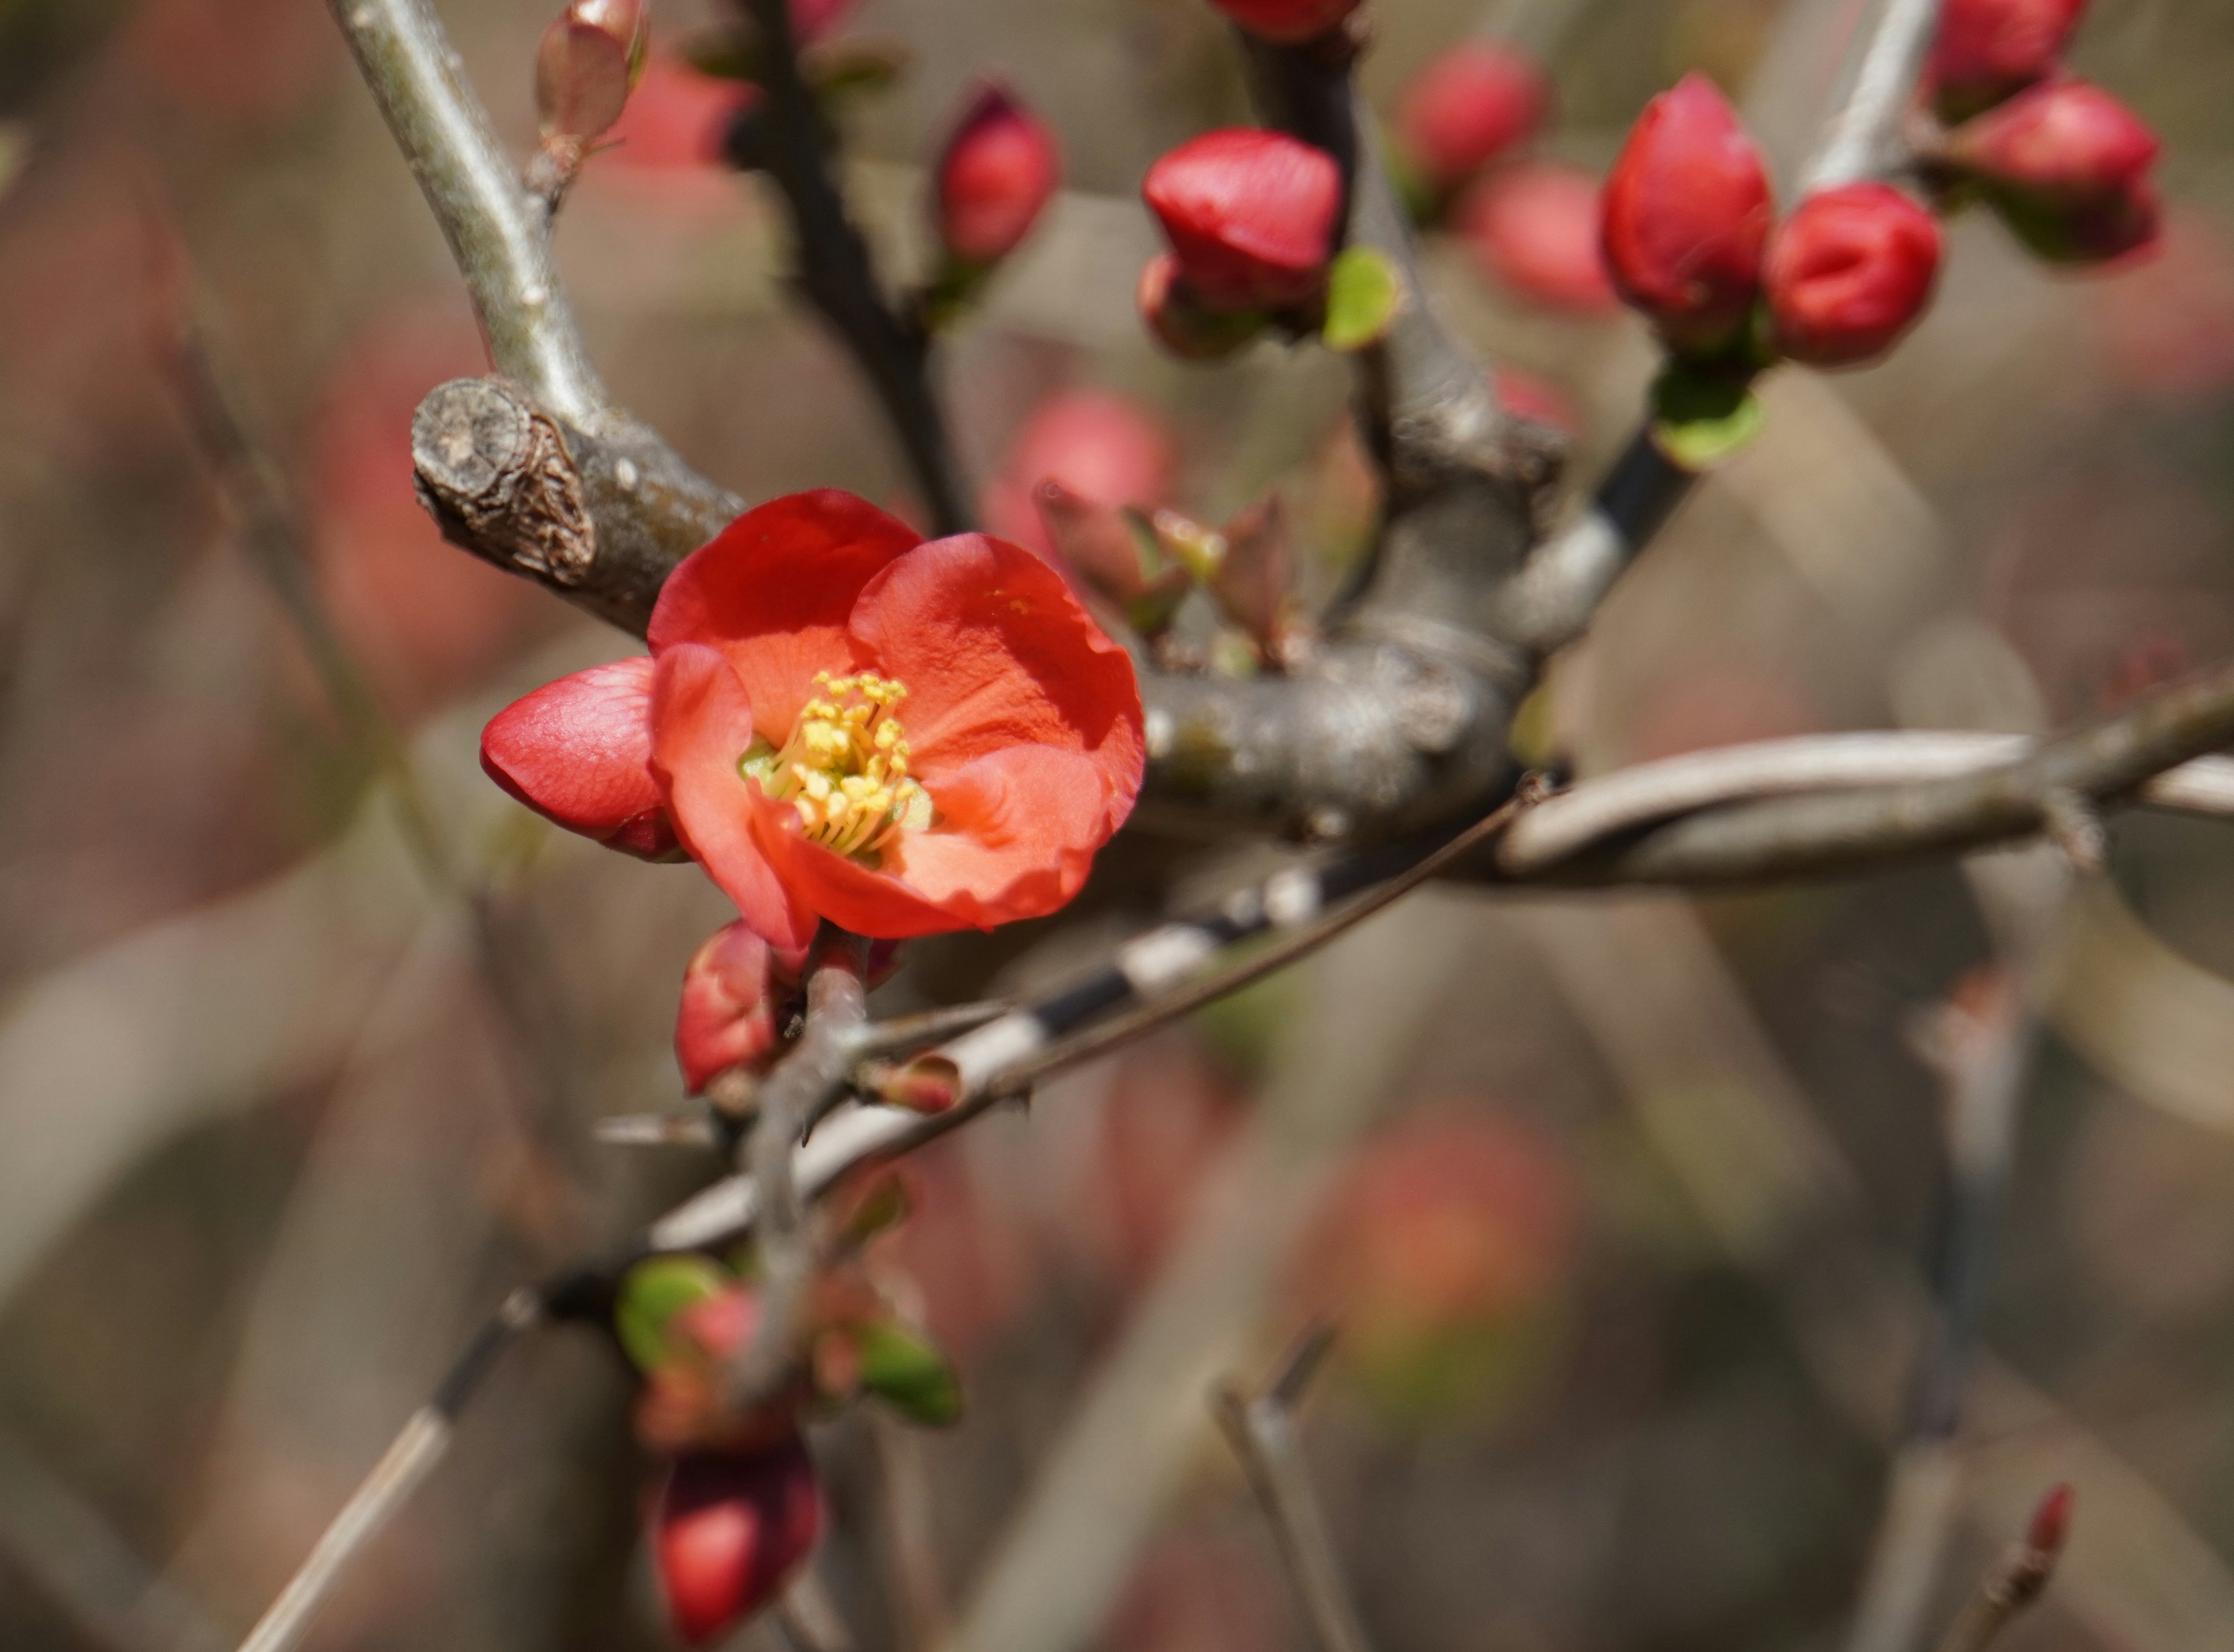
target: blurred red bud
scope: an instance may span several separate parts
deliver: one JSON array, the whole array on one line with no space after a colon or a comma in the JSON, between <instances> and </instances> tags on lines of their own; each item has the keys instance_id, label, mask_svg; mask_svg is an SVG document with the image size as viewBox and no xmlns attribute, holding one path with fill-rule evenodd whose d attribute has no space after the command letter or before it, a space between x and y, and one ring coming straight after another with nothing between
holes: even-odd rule
<instances>
[{"instance_id":1,"label":"blurred red bud","mask_svg":"<svg viewBox=\"0 0 2234 1652\"><path fill-rule=\"evenodd\" d=\"M1711 352L1728 343L1750 314L1773 218L1768 181L1759 154L1724 98L1706 77L1694 73L1649 102L1629 135L1604 192L1603 245L1613 284L1625 300L1645 315L1671 345L1686 352Z\"/></svg>"},{"instance_id":2,"label":"blurred red bud","mask_svg":"<svg viewBox=\"0 0 2234 1652\"><path fill-rule=\"evenodd\" d=\"M813 42L840 25L858 3L858 0L790 0L789 14L795 42L803 45Z\"/></svg>"},{"instance_id":3,"label":"blurred red bud","mask_svg":"<svg viewBox=\"0 0 2234 1652\"><path fill-rule=\"evenodd\" d=\"M1320 36L1343 22L1359 5L1362 0L1211 0L1213 4L1236 23L1266 40L1284 43L1297 43Z\"/></svg>"},{"instance_id":4,"label":"blurred red bud","mask_svg":"<svg viewBox=\"0 0 2234 1652\"><path fill-rule=\"evenodd\" d=\"M607 134L615 160L626 166L650 168L711 167L722 165L724 141L735 116L756 102L761 94L754 87L705 74L676 55L655 49L643 62L637 88Z\"/></svg>"},{"instance_id":5,"label":"blurred red bud","mask_svg":"<svg viewBox=\"0 0 2234 1652\"><path fill-rule=\"evenodd\" d=\"M2036 86L1956 129L1946 139L1942 158L1960 175L1976 183L2022 240L2039 255L2057 262L2098 263L2131 252L2155 240L2161 210L2149 173L2161 147L2153 132L2118 100L2087 82L2067 79Z\"/></svg>"},{"instance_id":6,"label":"blurred red bud","mask_svg":"<svg viewBox=\"0 0 2234 1652\"><path fill-rule=\"evenodd\" d=\"M1099 390L1077 390L1051 395L1033 410L1013 438L996 478L984 490L983 512L989 532L1046 555L1052 552L1032 495L1037 485L1051 477L1075 493L1101 504L1151 509L1165 501L1171 486L1176 456L1172 436L1154 413L1127 398Z\"/></svg>"},{"instance_id":7,"label":"blurred red bud","mask_svg":"<svg viewBox=\"0 0 2234 1652\"><path fill-rule=\"evenodd\" d=\"M548 26L539 46L535 70L535 96L543 134L584 144L603 134L619 117L643 66L647 32L645 0L576 0Z\"/></svg>"},{"instance_id":8,"label":"blurred red bud","mask_svg":"<svg viewBox=\"0 0 2234 1652\"><path fill-rule=\"evenodd\" d=\"M821 1499L806 1445L794 1431L779 1445L748 1454L694 1453L677 1459L662 1487L655 1516L654 1545L659 1577L675 1631L690 1646L705 1645L773 1600L812 1549L822 1526Z\"/></svg>"},{"instance_id":9,"label":"blurred red bud","mask_svg":"<svg viewBox=\"0 0 2234 1652\"><path fill-rule=\"evenodd\" d=\"M937 210L940 237L950 255L966 263L989 264L1008 255L1025 237L1060 182L1060 159L1055 139L1046 126L998 84L984 83L979 87L945 147L937 168Z\"/></svg>"},{"instance_id":10,"label":"blurred red bud","mask_svg":"<svg viewBox=\"0 0 2234 1652\"><path fill-rule=\"evenodd\" d=\"M1172 571L1154 564L1127 512L1072 491L1058 480L1048 477L1034 490L1033 497L1053 550L1090 590L1124 607L1159 590Z\"/></svg>"},{"instance_id":11,"label":"blurred red bud","mask_svg":"<svg viewBox=\"0 0 2234 1652\"><path fill-rule=\"evenodd\" d=\"M1548 83L1532 62L1511 47L1484 40L1471 40L1448 49L1434 60L1409 83L1399 98L1395 114L1395 133L1405 156L1415 171L1437 191L1448 189L1532 135L1542 122L1551 98Z\"/></svg>"},{"instance_id":12,"label":"blurred red bud","mask_svg":"<svg viewBox=\"0 0 2234 1652\"><path fill-rule=\"evenodd\" d=\"M2055 73L2059 58L2087 3L2087 0L1944 0L1925 74L1925 84L1941 116L1950 121L1966 119Z\"/></svg>"},{"instance_id":13,"label":"blurred red bud","mask_svg":"<svg viewBox=\"0 0 2234 1652\"><path fill-rule=\"evenodd\" d=\"M682 989L674 1036L675 1049L688 1094L699 1094L718 1074L732 1067L757 1061L774 1049L781 1032L776 1019L773 954L766 941L741 922L720 930L699 948L688 966Z\"/></svg>"},{"instance_id":14,"label":"blurred red bud","mask_svg":"<svg viewBox=\"0 0 2234 1652\"><path fill-rule=\"evenodd\" d=\"M1170 353L1186 361L1220 359L1252 341L1263 331L1267 317L1251 310L1213 310L1204 308L1181 278L1177 256L1167 252L1157 255L1144 267L1135 294L1140 316L1154 338Z\"/></svg>"},{"instance_id":15,"label":"blurred red bud","mask_svg":"<svg viewBox=\"0 0 2234 1652\"><path fill-rule=\"evenodd\" d=\"M1506 365L1499 365L1495 375L1495 390L1500 403L1510 415L1558 430L1572 439L1582 435L1584 424L1569 394L1556 383Z\"/></svg>"},{"instance_id":16,"label":"blurred red bud","mask_svg":"<svg viewBox=\"0 0 2234 1652\"><path fill-rule=\"evenodd\" d=\"M2067 1541L2071 1512L2076 1495L2068 1483L2058 1483L2043 1498L2030 1518L2026 1540L2028 1548L2052 1556L2059 1554Z\"/></svg>"},{"instance_id":17,"label":"blurred red bud","mask_svg":"<svg viewBox=\"0 0 2234 1652\"><path fill-rule=\"evenodd\" d=\"M1228 128L1203 134L1163 156L1148 170L1142 195L1164 227L1189 291L1207 308L1233 310L1277 309L1310 302L1323 289L1342 193L1339 168L1327 153L1282 134L1251 128Z\"/></svg>"},{"instance_id":18,"label":"blurred red bud","mask_svg":"<svg viewBox=\"0 0 2234 1652\"><path fill-rule=\"evenodd\" d=\"M1458 225L1470 252L1485 273L1520 296L1553 309L1604 315L1617 308L1619 300L1607 271L1600 230L1602 215L1600 187L1586 173L1556 163L1529 163L1495 171L1470 190L1457 209Z\"/></svg>"},{"instance_id":19,"label":"blurred red bud","mask_svg":"<svg viewBox=\"0 0 2234 1652\"><path fill-rule=\"evenodd\" d=\"M1855 365L1883 354L1921 317L1933 288L1942 246L1938 226L1928 211L1881 182L1859 182L1819 193L1804 200L1773 235L1767 255L1765 284L1778 351L1792 359L1824 369Z\"/></svg>"}]
</instances>

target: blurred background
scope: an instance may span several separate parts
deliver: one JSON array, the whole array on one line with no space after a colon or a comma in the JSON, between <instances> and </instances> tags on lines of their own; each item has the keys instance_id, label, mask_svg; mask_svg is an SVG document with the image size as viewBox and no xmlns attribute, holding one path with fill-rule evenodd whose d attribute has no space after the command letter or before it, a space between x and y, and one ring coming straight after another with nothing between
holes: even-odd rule
<instances>
[{"instance_id":1,"label":"blurred background","mask_svg":"<svg viewBox=\"0 0 2234 1652\"><path fill-rule=\"evenodd\" d=\"M691 868L639 865L545 829L479 775L478 728L507 698L629 642L442 544L411 497L408 427L422 393L486 362L441 239L316 0L0 0L0 1646L193 1652L231 1644L506 1289L616 1237L714 1173L705 1153L595 1145L597 1117L683 1105L667 1041L683 963L726 911ZM878 1257L962 1366L968 1415L937 1435L862 1410L814 1433L838 1514L820 1566L864 1647L1189 1652L1271 1652L1311 1644L1269 1534L1202 1401L1221 1374L1254 1381L1314 1313L1343 1326L1302 1422L1342 1555L1379 1652L1826 1648L1845 1644L1904 1418L1964 1048L2029 1036L1997 971L2054 902L2054 867L2009 854L1741 898L1420 895L1316 960L946 1140L914 1164L918 1211ZM2171 212L2160 257L2087 279L2044 274L1990 220L1958 220L1936 310L1884 368L1771 382L1767 434L1684 509L1554 675L1529 737L1585 773L1730 741L1885 725L2041 728L2088 715L2234 647L2234 11L2198 0L2096 0L2075 59L2163 134ZM2131 814L2115 825L2110 878L2070 900L2019 1100L2010 1185L1960 1432L1952 1546L1927 1598L1937 1626L2051 1482L2079 1487L2067 1570L2009 1646L2234 1646L2234 862L2224 826ZM846 116L856 206L895 273L925 257L920 173L979 71L997 70L1061 134L1067 191L939 364L987 521L1028 539L1036 479L1216 520L1276 489L1295 519L1309 594L1334 591L1374 512L1337 361L1274 347L1207 370L1153 354L1130 302L1153 233L1133 192L1151 160L1186 134L1247 117L1230 39L1199 0L865 0L846 29L906 47L908 73ZM1654 353L1594 266L1591 190L1644 99L1692 68L1728 88L1789 179L1858 17L1841 0L1382 0L1365 84L1383 104L1440 49L1488 29L1545 65L1558 111L1536 144L1473 186L1428 242L1436 297L1525 406L1571 430L1584 486L1631 427ZM828 484L909 509L905 473L846 359L787 295L777 203L709 159L730 93L664 55L564 211L557 246L604 375L702 469L750 498ZM448 1462L333 1605L319 1647L651 1648L663 1642L637 1530L651 1466L629 1439L620 1362L587 1335L558 1332L507 1364ZM1060 920L919 946L881 1000L896 1009L1046 985L1178 902L1263 872L1276 852L1133 833ZM258 558L183 413L173 361L181 316L291 501L308 585ZM527 153L539 0L450 0L445 19L506 137ZM303 614L325 614L378 710L340 715ZM384 728L400 742L434 852L406 831ZM712 17L657 0L663 55Z\"/></svg>"}]
</instances>

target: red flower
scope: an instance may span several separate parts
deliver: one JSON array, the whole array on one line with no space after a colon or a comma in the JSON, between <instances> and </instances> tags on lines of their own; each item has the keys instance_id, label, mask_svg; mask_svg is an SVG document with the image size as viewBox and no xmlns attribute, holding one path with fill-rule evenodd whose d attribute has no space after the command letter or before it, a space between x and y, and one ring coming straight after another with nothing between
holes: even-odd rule
<instances>
[{"instance_id":1,"label":"red flower","mask_svg":"<svg viewBox=\"0 0 2234 1652\"><path fill-rule=\"evenodd\" d=\"M1819 193L1805 200L1778 230L1769 247L1765 283L1777 348L1786 356L1820 368L1857 364L1883 353L1921 317L1934 284L1942 246L1939 231L1929 212L1881 182L1860 182Z\"/></svg>"},{"instance_id":2,"label":"red flower","mask_svg":"<svg viewBox=\"0 0 2234 1652\"><path fill-rule=\"evenodd\" d=\"M1619 301L1607 273L1602 246L1600 189L1587 173L1553 163L1530 163L1493 173L1468 193L1458 209L1459 225L1469 249L1484 271L1519 294L1551 308L1600 314L1616 308Z\"/></svg>"},{"instance_id":3,"label":"red flower","mask_svg":"<svg viewBox=\"0 0 2234 1652\"><path fill-rule=\"evenodd\" d=\"M2087 0L1945 0L1925 73L1925 82L1943 118L1963 120L2051 75Z\"/></svg>"},{"instance_id":4,"label":"red flower","mask_svg":"<svg viewBox=\"0 0 2234 1652\"><path fill-rule=\"evenodd\" d=\"M1282 43L1296 43L1318 37L1345 20L1362 0L1212 0L1212 3L1238 25L1266 39Z\"/></svg>"},{"instance_id":5,"label":"red flower","mask_svg":"<svg viewBox=\"0 0 2234 1652\"><path fill-rule=\"evenodd\" d=\"M662 817L754 929L787 958L803 950L820 917L860 934L896 938L1042 916L1063 905L1082 885L1094 853L1130 813L1143 762L1142 713L1129 660L1096 628L1055 571L1022 548L973 533L923 544L907 526L848 494L829 490L778 498L746 513L670 576L650 624L650 655L576 674L528 696L492 720L482 737L483 766L500 785L550 819L602 840L651 836Z\"/></svg>"},{"instance_id":6,"label":"red flower","mask_svg":"<svg viewBox=\"0 0 2234 1652\"><path fill-rule=\"evenodd\" d=\"M981 84L946 146L937 168L938 226L943 243L951 256L970 264L990 264L1003 258L1022 240L1059 184L1060 157L1050 131L1000 85Z\"/></svg>"},{"instance_id":7,"label":"red flower","mask_svg":"<svg viewBox=\"0 0 2234 1652\"><path fill-rule=\"evenodd\" d=\"M679 1002L673 1044L689 1094L698 1094L720 1072L764 1056L777 1045L780 1029L776 1024L773 956L767 943L744 923L728 924L702 944L688 965Z\"/></svg>"},{"instance_id":8,"label":"red flower","mask_svg":"<svg viewBox=\"0 0 2234 1652\"><path fill-rule=\"evenodd\" d=\"M654 1545L660 1579L674 1629L691 1646L706 1644L773 1599L811 1551L821 1530L823 1505L807 1447L795 1431L773 1447L748 1453L693 1453L677 1459L661 1490L654 1521Z\"/></svg>"},{"instance_id":9,"label":"red flower","mask_svg":"<svg viewBox=\"0 0 2234 1652\"><path fill-rule=\"evenodd\" d=\"M2149 173L2161 147L2152 131L2118 100L2087 82L2070 78L2035 87L1953 131L1945 143L1943 160L1977 185L2022 241L2043 257L2067 262L2100 262L2153 242L2159 227L2159 205Z\"/></svg>"},{"instance_id":10,"label":"red flower","mask_svg":"<svg viewBox=\"0 0 2234 1652\"><path fill-rule=\"evenodd\" d=\"M1434 60L1405 89L1396 108L1394 126L1406 158L1426 181L1438 190L1447 189L1532 135L1543 120L1549 101L1549 88L1532 62L1511 48L1492 42L1474 39L1453 47Z\"/></svg>"},{"instance_id":11,"label":"red flower","mask_svg":"<svg viewBox=\"0 0 2234 1652\"><path fill-rule=\"evenodd\" d=\"M1708 80L1694 73L1651 101L1636 123L1609 179L1604 196L1604 249L1614 284L1626 301L1646 315L1667 340L1681 350L1711 351L1728 343L1750 313L1773 217L1767 180L1758 153L1726 101Z\"/></svg>"},{"instance_id":12,"label":"red flower","mask_svg":"<svg viewBox=\"0 0 2234 1652\"><path fill-rule=\"evenodd\" d=\"M1162 224L1192 296L1207 307L1236 310L1276 309L1306 303L1319 294L1331 253L1342 193L1339 168L1326 153L1284 134L1251 128L1228 128L1203 134L1162 157L1150 168L1143 186L1144 199Z\"/></svg>"}]
</instances>

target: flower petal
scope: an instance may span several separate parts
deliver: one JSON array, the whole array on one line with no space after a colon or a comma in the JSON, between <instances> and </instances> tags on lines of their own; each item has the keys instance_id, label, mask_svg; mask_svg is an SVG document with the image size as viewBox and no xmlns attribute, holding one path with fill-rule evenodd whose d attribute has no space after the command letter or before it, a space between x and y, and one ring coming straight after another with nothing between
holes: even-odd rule
<instances>
[{"instance_id":1,"label":"flower petal","mask_svg":"<svg viewBox=\"0 0 2234 1652\"><path fill-rule=\"evenodd\" d=\"M918 544L921 537L905 525L848 493L825 489L778 498L746 513L680 565L664 584L648 631L654 656L683 642L712 644L727 655L749 699L761 734L779 746L786 738L818 670L847 671L852 660L845 626L863 588L880 570Z\"/></svg>"},{"instance_id":2,"label":"flower petal","mask_svg":"<svg viewBox=\"0 0 2234 1652\"><path fill-rule=\"evenodd\" d=\"M883 673L905 682L910 693L898 711L907 731L916 774L937 793L937 781L988 755L1022 744L1082 754L1093 761L1107 782L1104 838L1128 814L1140 783L1144 747L1140 702L1131 661L1088 616L1058 572L1021 546L970 533L928 543L901 557L868 584L853 614L851 631Z\"/></svg>"},{"instance_id":3,"label":"flower petal","mask_svg":"<svg viewBox=\"0 0 2234 1652\"><path fill-rule=\"evenodd\" d=\"M1088 755L1042 745L1024 744L988 754L930 784L942 819L937 830L903 833L879 870L833 852L790 831L766 841L785 881L826 917L854 932L880 937L905 937L1046 916L1067 903L1084 883L1094 851L1107 839L1108 783L1100 764Z\"/></svg>"},{"instance_id":4,"label":"flower petal","mask_svg":"<svg viewBox=\"0 0 2234 1652\"><path fill-rule=\"evenodd\" d=\"M653 661L640 656L571 674L515 702L487 723L481 739L481 765L492 779L521 802L557 824L644 859L659 859L673 852L677 841L664 813L663 795L649 767L652 745L650 712Z\"/></svg>"},{"instance_id":5,"label":"flower petal","mask_svg":"<svg viewBox=\"0 0 2234 1652\"><path fill-rule=\"evenodd\" d=\"M735 904L745 922L791 963L803 952L815 928L815 916L777 877L752 829L753 805L761 794L736 767L754 736L752 708L742 682L722 651L685 642L669 648L657 659L651 710L653 771L661 783L680 841Z\"/></svg>"}]
</instances>

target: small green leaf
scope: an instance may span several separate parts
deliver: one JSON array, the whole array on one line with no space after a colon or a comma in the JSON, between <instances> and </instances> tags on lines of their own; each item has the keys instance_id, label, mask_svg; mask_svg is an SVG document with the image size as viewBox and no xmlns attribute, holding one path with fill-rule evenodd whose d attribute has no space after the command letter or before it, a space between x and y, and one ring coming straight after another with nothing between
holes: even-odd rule
<instances>
[{"instance_id":1,"label":"small green leaf","mask_svg":"<svg viewBox=\"0 0 2234 1652\"><path fill-rule=\"evenodd\" d=\"M906 46L896 41L855 36L847 36L815 45L801 55L801 73L816 93L826 97L845 97L882 90L896 83L910 67L911 55Z\"/></svg>"},{"instance_id":2,"label":"small green leaf","mask_svg":"<svg viewBox=\"0 0 2234 1652\"><path fill-rule=\"evenodd\" d=\"M860 1361L862 1388L883 1399L907 1420L923 1426L941 1427L954 1423L963 1409L959 1381L940 1350L924 1335L893 1320L862 1323L853 1333Z\"/></svg>"},{"instance_id":3,"label":"small green leaf","mask_svg":"<svg viewBox=\"0 0 2234 1652\"><path fill-rule=\"evenodd\" d=\"M1750 389L1750 375L1712 369L1678 361L1663 370L1653 387L1654 438L1664 454L1688 471L1702 472L1731 456L1757 435L1766 420L1762 404Z\"/></svg>"},{"instance_id":4,"label":"small green leaf","mask_svg":"<svg viewBox=\"0 0 2234 1652\"><path fill-rule=\"evenodd\" d=\"M694 1255L672 1255L650 1257L630 1269L622 1283L615 1312L615 1329L625 1352L640 1369L649 1372L672 1359L676 1352L668 1332L675 1317L682 1310L717 1296L735 1284L735 1277L711 1259Z\"/></svg>"},{"instance_id":5,"label":"small green leaf","mask_svg":"<svg viewBox=\"0 0 2234 1652\"><path fill-rule=\"evenodd\" d=\"M1405 305L1406 295L1402 274L1387 256L1369 247L1350 247L1336 257L1329 269L1323 340L1329 349L1346 352L1362 349L1381 339Z\"/></svg>"}]
</instances>

